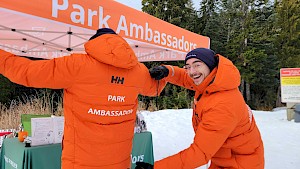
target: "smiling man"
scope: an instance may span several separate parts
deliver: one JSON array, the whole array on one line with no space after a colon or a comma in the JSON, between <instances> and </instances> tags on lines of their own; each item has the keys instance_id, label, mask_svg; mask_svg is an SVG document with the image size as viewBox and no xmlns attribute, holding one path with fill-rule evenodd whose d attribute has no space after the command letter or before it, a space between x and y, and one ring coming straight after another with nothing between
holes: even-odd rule
<instances>
[{"instance_id":1,"label":"smiling man","mask_svg":"<svg viewBox=\"0 0 300 169\"><path fill-rule=\"evenodd\" d=\"M195 133L194 141L188 148L176 154L156 162L153 167L156 169L193 169L203 165L211 161L209 169L264 169L264 151L262 139L251 110L244 101L243 97L238 88L240 84L240 74L238 70L231 61L209 49L203 48L198 48L189 52L186 56L184 69L174 66L167 65L155 67L150 70L151 77L157 80L163 79L173 84L179 85L191 90L195 91L192 122Z\"/></svg>"}]
</instances>

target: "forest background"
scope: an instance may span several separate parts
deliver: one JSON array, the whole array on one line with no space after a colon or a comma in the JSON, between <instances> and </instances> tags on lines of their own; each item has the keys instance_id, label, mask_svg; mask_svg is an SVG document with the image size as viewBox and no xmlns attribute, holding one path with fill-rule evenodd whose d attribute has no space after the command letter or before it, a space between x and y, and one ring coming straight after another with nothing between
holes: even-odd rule
<instances>
[{"instance_id":1,"label":"forest background","mask_svg":"<svg viewBox=\"0 0 300 169\"><path fill-rule=\"evenodd\" d=\"M276 107L282 106L280 94L280 68L293 68L300 67L300 0L201 0L199 9L195 9L191 0L142 0L142 11L168 22L198 34L210 37L211 43L210 48L216 52L230 59L238 68L241 74L241 84L239 88L245 99L252 109L259 110L270 110ZM51 112L55 112L61 103L63 93L62 90L40 89L29 88L12 83L0 74L0 107L9 106L16 101L24 104L33 97L36 98L47 98L47 102L43 102L43 104L50 104ZM140 108L149 110L190 108L193 97L193 92L178 86L168 84L158 98L152 97L139 96ZM171 62L146 62L145 65L149 68L163 64L169 64L183 67L184 61L173 61Z\"/></svg>"}]
</instances>

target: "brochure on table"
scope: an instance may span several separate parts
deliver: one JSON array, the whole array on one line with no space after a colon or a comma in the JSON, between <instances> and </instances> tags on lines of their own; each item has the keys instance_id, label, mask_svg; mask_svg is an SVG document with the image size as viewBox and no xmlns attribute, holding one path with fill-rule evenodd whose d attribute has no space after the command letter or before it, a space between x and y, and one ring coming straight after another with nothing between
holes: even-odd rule
<instances>
[{"instance_id":1,"label":"brochure on table","mask_svg":"<svg viewBox=\"0 0 300 169\"><path fill-rule=\"evenodd\" d=\"M48 144L52 144L61 143L64 129L64 117L60 117L54 116L52 117L36 118L32 118L31 121L31 135L32 133L31 142L31 146L44 145Z\"/></svg>"},{"instance_id":2,"label":"brochure on table","mask_svg":"<svg viewBox=\"0 0 300 169\"><path fill-rule=\"evenodd\" d=\"M34 118L38 118L51 117L51 115L49 114L41 114L43 115L39 114L40 115L34 114L21 114L21 122L24 129L24 130L28 132L28 136L32 137L31 136L31 119Z\"/></svg>"}]
</instances>

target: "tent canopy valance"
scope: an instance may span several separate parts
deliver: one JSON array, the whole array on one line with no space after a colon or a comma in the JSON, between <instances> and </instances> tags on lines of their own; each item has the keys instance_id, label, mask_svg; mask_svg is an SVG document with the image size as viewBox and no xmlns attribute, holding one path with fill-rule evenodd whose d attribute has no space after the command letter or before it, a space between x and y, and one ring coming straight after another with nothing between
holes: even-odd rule
<instances>
[{"instance_id":1,"label":"tent canopy valance","mask_svg":"<svg viewBox=\"0 0 300 169\"><path fill-rule=\"evenodd\" d=\"M166 22L145 13L126 6L117 2L109 0L92 0L88 1L76 0L28 0L24 1L12 0L2 0L0 4L0 48L19 55L50 59L67 55L74 52L79 53L84 53L84 49L83 45L95 32L99 28L108 27L113 29L120 35L125 38L134 50L140 62L141 61L160 61L183 60L186 53L194 48L203 47L209 48L210 42L210 38L196 34Z\"/></svg>"}]
</instances>

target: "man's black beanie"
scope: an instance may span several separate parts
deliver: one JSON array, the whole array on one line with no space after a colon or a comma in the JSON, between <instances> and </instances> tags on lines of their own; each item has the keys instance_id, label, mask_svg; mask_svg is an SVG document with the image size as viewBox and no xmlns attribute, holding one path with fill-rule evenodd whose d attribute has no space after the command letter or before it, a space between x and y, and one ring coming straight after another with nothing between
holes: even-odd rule
<instances>
[{"instance_id":1,"label":"man's black beanie","mask_svg":"<svg viewBox=\"0 0 300 169\"><path fill-rule=\"evenodd\" d=\"M111 30L113 29L107 28L100 28L102 29L98 29L95 35L94 35L88 40L91 40L97 38L97 37L102 35L105 34L116 34L115 31Z\"/></svg>"},{"instance_id":2,"label":"man's black beanie","mask_svg":"<svg viewBox=\"0 0 300 169\"><path fill-rule=\"evenodd\" d=\"M185 65L186 63L186 61L191 58L196 58L200 60L206 64L209 68L211 71L217 66L218 62L216 56L215 58L216 53L213 51L209 49L205 48L197 48L189 52L186 56L185 61Z\"/></svg>"}]
</instances>

